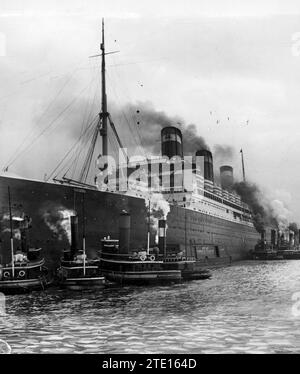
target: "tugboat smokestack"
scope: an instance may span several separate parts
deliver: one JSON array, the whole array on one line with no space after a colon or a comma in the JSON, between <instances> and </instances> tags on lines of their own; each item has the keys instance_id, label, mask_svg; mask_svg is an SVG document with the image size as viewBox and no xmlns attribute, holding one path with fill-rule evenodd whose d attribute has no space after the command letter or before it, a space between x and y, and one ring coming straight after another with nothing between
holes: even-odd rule
<instances>
[{"instance_id":1,"label":"tugboat smokestack","mask_svg":"<svg viewBox=\"0 0 300 374\"><path fill-rule=\"evenodd\" d=\"M166 221L165 219L161 219L160 221L159 219L159 247L160 253L163 253L165 257L166 255Z\"/></svg>"},{"instance_id":2,"label":"tugboat smokestack","mask_svg":"<svg viewBox=\"0 0 300 374\"><path fill-rule=\"evenodd\" d=\"M261 233L261 240L264 241L265 241L266 237L266 231L264 228Z\"/></svg>"},{"instance_id":3,"label":"tugboat smokestack","mask_svg":"<svg viewBox=\"0 0 300 374\"><path fill-rule=\"evenodd\" d=\"M130 214L126 212L122 212L120 215L119 228L119 252L123 254L127 254L129 253L130 245L130 237L131 219Z\"/></svg>"},{"instance_id":4,"label":"tugboat smokestack","mask_svg":"<svg viewBox=\"0 0 300 374\"><path fill-rule=\"evenodd\" d=\"M70 217L71 221L71 253L72 259L75 254L78 248L79 237L78 230L78 216L76 215Z\"/></svg>"},{"instance_id":5,"label":"tugboat smokestack","mask_svg":"<svg viewBox=\"0 0 300 374\"><path fill-rule=\"evenodd\" d=\"M20 229L21 241L21 248L22 252L25 252L26 253L28 249L27 246L27 236L26 229L22 228Z\"/></svg>"},{"instance_id":6,"label":"tugboat smokestack","mask_svg":"<svg viewBox=\"0 0 300 374\"><path fill-rule=\"evenodd\" d=\"M271 243L274 247L276 244L276 231L277 230L273 229L271 231Z\"/></svg>"}]
</instances>

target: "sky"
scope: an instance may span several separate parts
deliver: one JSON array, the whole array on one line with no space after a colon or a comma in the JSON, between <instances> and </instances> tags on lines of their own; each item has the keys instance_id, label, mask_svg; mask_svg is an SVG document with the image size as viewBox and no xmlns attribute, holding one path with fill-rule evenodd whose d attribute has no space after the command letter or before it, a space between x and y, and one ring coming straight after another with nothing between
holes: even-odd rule
<instances>
[{"instance_id":1,"label":"sky","mask_svg":"<svg viewBox=\"0 0 300 374\"><path fill-rule=\"evenodd\" d=\"M99 53L101 18L105 18L107 51L121 51L107 57L107 88L109 109L113 118L119 119L121 107L130 103L131 109L142 110L146 106L189 124L195 124L198 135L203 137L213 150L215 145L228 145L234 148L233 164L235 179L240 180L242 176L239 149L244 149L246 179L259 184L266 194L284 200L296 221L300 222L300 175L297 170L300 157L300 43L300 1L237 1L215 0L105 1L101 0L35 1L0 0L0 163L1 169L11 161L20 149L27 148L10 166L9 171L25 177L41 179L54 168L79 135L83 124L87 119L95 117L100 109L100 59L88 57ZM139 117L136 112L128 116L129 121L138 122ZM122 124L115 122L122 135L127 131Z\"/></svg>"}]
</instances>

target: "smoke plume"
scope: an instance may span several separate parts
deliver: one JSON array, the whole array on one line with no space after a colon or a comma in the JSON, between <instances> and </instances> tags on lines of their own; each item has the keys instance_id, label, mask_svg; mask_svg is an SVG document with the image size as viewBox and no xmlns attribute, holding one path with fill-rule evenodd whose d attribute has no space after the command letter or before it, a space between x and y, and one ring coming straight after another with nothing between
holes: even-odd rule
<instances>
[{"instance_id":1,"label":"smoke plume","mask_svg":"<svg viewBox=\"0 0 300 374\"><path fill-rule=\"evenodd\" d=\"M260 232L268 226L272 226L277 228L278 230L283 231L287 229L289 225L289 221L291 213L282 201L278 199L273 199L262 192L261 188L256 184L248 182L238 182L234 184L234 189L241 197L244 202L249 205L250 209L251 209L255 228Z\"/></svg>"},{"instance_id":2,"label":"smoke plume","mask_svg":"<svg viewBox=\"0 0 300 374\"><path fill-rule=\"evenodd\" d=\"M62 240L66 238L71 244L71 235L70 216L75 214L74 210L70 210L63 207L56 207L50 205L47 209L43 211L42 216L45 223L52 232L56 235L58 240Z\"/></svg>"},{"instance_id":3,"label":"smoke plume","mask_svg":"<svg viewBox=\"0 0 300 374\"><path fill-rule=\"evenodd\" d=\"M150 199L150 210L152 218L161 219L163 218L166 219L168 214L170 211L170 207L169 203L165 200L163 195L160 193L152 193Z\"/></svg>"},{"instance_id":4,"label":"smoke plume","mask_svg":"<svg viewBox=\"0 0 300 374\"><path fill-rule=\"evenodd\" d=\"M150 227L152 231L156 234L157 234L158 230L158 221L161 219L167 219L167 216L170 211L170 206L168 202L164 198L163 194L159 193L153 193L149 196L149 200L145 198L145 205L147 210L149 211L149 202L150 204L150 216L147 218L150 219Z\"/></svg>"},{"instance_id":5,"label":"smoke plume","mask_svg":"<svg viewBox=\"0 0 300 374\"><path fill-rule=\"evenodd\" d=\"M218 164L222 164L231 163L233 160L235 156L235 150L232 146L226 145L220 145L216 144L218 145L214 145L213 149L214 157L214 161Z\"/></svg>"},{"instance_id":6,"label":"smoke plume","mask_svg":"<svg viewBox=\"0 0 300 374\"><path fill-rule=\"evenodd\" d=\"M292 221L289 225L289 230L290 230L294 232L294 234L298 235L299 229L297 223L293 222Z\"/></svg>"},{"instance_id":7,"label":"smoke plume","mask_svg":"<svg viewBox=\"0 0 300 374\"><path fill-rule=\"evenodd\" d=\"M151 103L138 102L136 105L128 104L121 108L116 108L112 109L114 119L116 124L118 124L118 128L124 128L124 113L131 114L129 118L135 121L135 125L131 125L133 133L136 133L135 126L137 126L142 141L142 145L148 153L154 154L156 155L160 153L161 144L160 141L160 134L163 127L170 126L178 127L182 131L183 139L183 147L185 155L195 154L196 151L200 149L209 149L205 139L197 134L197 129L195 124L186 124L182 118L175 116L168 116L165 112L156 110ZM129 124L127 122L127 129Z\"/></svg>"}]
</instances>

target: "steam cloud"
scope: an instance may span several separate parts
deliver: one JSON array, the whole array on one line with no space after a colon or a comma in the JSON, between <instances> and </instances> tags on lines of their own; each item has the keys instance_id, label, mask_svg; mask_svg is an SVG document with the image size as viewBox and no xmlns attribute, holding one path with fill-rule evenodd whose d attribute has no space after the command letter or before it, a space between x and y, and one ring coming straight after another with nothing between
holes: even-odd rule
<instances>
[{"instance_id":1,"label":"steam cloud","mask_svg":"<svg viewBox=\"0 0 300 374\"><path fill-rule=\"evenodd\" d=\"M20 211L16 211L12 213L12 218L13 228L12 232L13 238L17 240L21 240L21 232L19 226L19 222L23 221L24 217L23 216L24 214ZM2 229L2 233L10 233L10 217L9 213L4 213L2 216L1 221L3 226L6 226Z\"/></svg>"},{"instance_id":2,"label":"steam cloud","mask_svg":"<svg viewBox=\"0 0 300 374\"><path fill-rule=\"evenodd\" d=\"M167 216L170 211L170 207L169 203L165 200L163 195L160 193L153 193L150 198L150 211L153 218L162 219L162 218L166 219Z\"/></svg>"},{"instance_id":3,"label":"steam cloud","mask_svg":"<svg viewBox=\"0 0 300 374\"><path fill-rule=\"evenodd\" d=\"M165 200L163 195L160 193L153 193L149 196L149 200L146 199L145 200L145 204L147 209L149 209L149 201L150 199L150 226L151 230L156 234L157 237L158 231L158 221L161 219L167 219L167 216L170 211L170 207L169 202Z\"/></svg>"},{"instance_id":4,"label":"steam cloud","mask_svg":"<svg viewBox=\"0 0 300 374\"><path fill-rule=\"evenodd\" d=\"M58 240L62 240L66 237L70 244L71 242L71 235L70 216L75 214L74 210L70 210L63 207L59 207L49 206L47 210L42 213L42 216L45 223L53 233L57 236Z\"/></svg>"}]
</instances>

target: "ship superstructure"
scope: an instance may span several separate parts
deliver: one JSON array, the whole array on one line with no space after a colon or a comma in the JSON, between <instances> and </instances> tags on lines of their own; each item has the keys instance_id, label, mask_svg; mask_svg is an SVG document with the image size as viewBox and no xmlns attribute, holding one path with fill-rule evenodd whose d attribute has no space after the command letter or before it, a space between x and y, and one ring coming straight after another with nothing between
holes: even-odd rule
<instances>
[{"instance_id":1,"label":"ship superstructure","mask_svg":"<svg viewBox=\"0 0 300 374\"><path fill-rule=\"evenodd\" d=\"M151 200L151 194L162 193L164 198L168 203L215 217L248 226L253 228L252 215L249 207L234 190L233 168L228 165L220 166L220 185L214 182L213 159L212 153L208 149L203 149L196 152L195 156L184 158L183 151L184 140L181 132L177 127L169 126L162 129L161 138L162 156L149 158L131 162L121 165L109 175L99 189L120 193L125 193L129 195Z\"/></svg>"}]
</instances>

